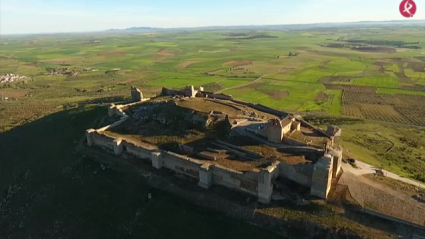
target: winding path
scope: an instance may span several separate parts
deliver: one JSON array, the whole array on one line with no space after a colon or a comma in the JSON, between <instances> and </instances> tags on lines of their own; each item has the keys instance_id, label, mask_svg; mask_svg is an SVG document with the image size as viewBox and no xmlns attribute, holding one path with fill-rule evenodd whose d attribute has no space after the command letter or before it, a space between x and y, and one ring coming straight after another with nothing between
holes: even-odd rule
<instances>
[{"instance_id":1,"label":"winding path","mask_svg":"<svg viewBox=\"0 0 425 239\"><path fill-rule=\"evenodd\" d=\"M263 75L252 81L242 85L232 86L234 87L225 88L214 93L221 93L227 90L235 89L237 88L244 87L248 85L250 85L254 83L255 83L260 80L267 75Z\"/></svg>"}]
</instances>

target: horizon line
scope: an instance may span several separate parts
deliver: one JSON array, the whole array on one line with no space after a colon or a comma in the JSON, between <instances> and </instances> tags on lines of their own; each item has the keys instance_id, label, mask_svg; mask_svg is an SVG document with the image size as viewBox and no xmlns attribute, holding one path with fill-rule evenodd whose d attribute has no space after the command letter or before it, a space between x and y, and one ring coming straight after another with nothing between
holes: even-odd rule
<instances>
[{"instance_id":1,"label":"horizon line","mask_svg":"<svg viewBox=\"0 0 425 239\"><path fill-rule=\"evenodd\" d=\"M165 27L143 26L136 26L124 28L113 28L100 30L84 31L59 32L49 32L27 33L12 33L4 34L0 33L0 36L18 36L41 35L67 34L73 34L96 33L103 33L115 31L124 31L133 28L150 28L154 30L170 30L189 29L212 28L219 28L242 27L260 27L283 26L306 26L310 25L333 24L367 23L368 22L372 23L399 22L397 23L404 22L412 22L425 21L425 19L407 19L405 20L362 20L358 21L336 22L328 22L306 23L279 24L263 24L255 25L257 24L243 25L208 25L204 26L182 27Z\"/></svg>"}]
</instances>

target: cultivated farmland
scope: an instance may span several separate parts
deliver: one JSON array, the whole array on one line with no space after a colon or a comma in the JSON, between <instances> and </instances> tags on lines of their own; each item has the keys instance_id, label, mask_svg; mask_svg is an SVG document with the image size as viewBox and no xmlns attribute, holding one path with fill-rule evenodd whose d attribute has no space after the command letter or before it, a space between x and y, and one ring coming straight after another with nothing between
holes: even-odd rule
<instances>
[{"instance_id":1,"label":"cultivated farmland","mask_svg":"<svg viewBox=\"0 0 425 239\"><path fill-rule=\"evenodd\" d=\"M206 90L232 95L234 98L296 113L331 117L346 116L380 122L396 124L405 127L425 127L425 51L425 30L415 27L380 26L369 27L291 28L277 27L273 29L231 29L209 30L194 29L189 31L132 32L127 34L109 32L65 35L2 36L0 47L0 74L16 74L27 77L16 82L0 84L0 131L7 131L24 123L58 111L93 104L107 104L111 102L127 100L130 86L141 88L145 97L155 96L164 87L179 88L189 85L204 86ZM359 151L358 142L348 144L347 149ZM407 176L413 176L414 171L404 170ZM394 170L403 170L401 164ZM385 160L377 156L379 163Z\"/></svg>"},{"instance_id":2,"label":"cultivated farmland","mask_svg":"<svg viewBox=\"0 0 425 239\"><path fill-rule=\"evenodd\" d=\"M204 86L205 90L231 95L236 99L256 103L302 115L306 120L318 126L337 125L342 128L343 156L353 158L416 180L425 180L425 57L425 31L423 26L372 25L357 26L307 27L282 26L210 29L179 29L168 31L143 31L45 35L0 36L0 75L13 74L27 77L12 82L0 83L0 172L3 176L0 187L5 198L0 206L0 230L18 238L33 237L58 237L64 227L70 238L94 237L150 235L154 238L220 238L277 238L278 236L233 221L156 189L150 185L165 186L171 191L182 186L198 194L194 199L208 200L222 189L204 194L190 187L192 182L169 176L163 183L152 174L118 164L116 159L94 149L84 152L84 129L105 126L106 104L128 101L130 85L142 90L145 97L155 96L163 87L179 88L189 85ZM299 224L300 220L315 222L334 228L353 228L360 233L365 229L363 222L346 221L330 207L311 205L306 207L283 203L263 208L258 206L254 198L237 195L224 191L224 195L252 208L254 213L242 213L235 208L236 215L252 218L261 212ZM152 167L138 162L142 168ZM187 224L192 226L188 236ZM375 238L386 238L379 234Z\"/></svg>"}]
</instances>

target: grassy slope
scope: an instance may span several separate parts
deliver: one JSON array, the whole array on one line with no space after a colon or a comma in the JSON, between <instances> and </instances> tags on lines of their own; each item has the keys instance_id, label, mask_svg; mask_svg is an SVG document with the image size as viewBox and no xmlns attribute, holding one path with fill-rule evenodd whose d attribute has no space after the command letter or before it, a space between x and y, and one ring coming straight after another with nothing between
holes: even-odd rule
<instances>
[{"instance_id":1,"label":"grassy slope","mask_svg":"<svg viewBox=\"0 0 425 239\"><path fill-rule=\"evenodd\" d=\"M383 124L361 120L352 119L337 117L326 117L306 116L312 123L325 127L330 124L335 124L340 126L343 131L342 141L341 143L345 152L348 156L378 167L382 167L385 169L405 177L414 178L415 175L424 175L425 161L425 142L422 140L425 135L425 131L423 129L404 127L400 127L389 124Z\"/></svg>"},{"instance_id":2,"label":"grassy slope","mask_svg":"<svg viewBox=\"0 0 425 239\"><path fill-rule=\"evenodd\" d=\"M423 174L425 166L425 144L422 139L425 135L424 130L418 129L402 128L388 125L384 126L374 123L367 123L367 124L343 126L344 130L343 147L350 149L350 153L355 157L378 167L382 167L405 177L412 177L417 174ZM385 153L392 145L393 142L395 146L389 153Z\"/></svg>"}]
</instances>

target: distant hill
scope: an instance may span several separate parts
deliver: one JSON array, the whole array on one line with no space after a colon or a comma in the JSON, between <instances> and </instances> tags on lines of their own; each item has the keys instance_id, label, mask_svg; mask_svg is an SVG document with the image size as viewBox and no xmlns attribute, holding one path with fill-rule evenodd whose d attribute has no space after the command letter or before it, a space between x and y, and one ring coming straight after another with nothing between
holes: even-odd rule
<instances>
[{"instance_id":1,"label":"distant hill","mask_svg":"<svg viewBox=\"0 0 425 239\"><path fill-rule=\"evenodd\" d=\"M425 25L425 20L391 20L387 21L369 21L347 22L338 22L320 23L298 24L291 24L269 25L251 25L217 26L189 27L173 28L166 28L144 27L134 27L123 29L114 29L106 30L109 32L147 32L158 31L181 30L218 30L225 29L229 30L246 29L250 29L255 30L259 29L276 30L296 30L314 28L344 27L354 27L377 26L400 25Z\"/></svg>"},{"instance_id":2,"label":"distant hill","mask_svg":"<svg viewBox=\"0 0 425 239\"><path fill-rule=\"evenodd\" d=\"M146 27L130 27L132 28L120 29L110 29L106 31L112 32L116 32L127 31L136 32L153 31L163 30L162 28Z\"/></svg>"}]
</instances>

